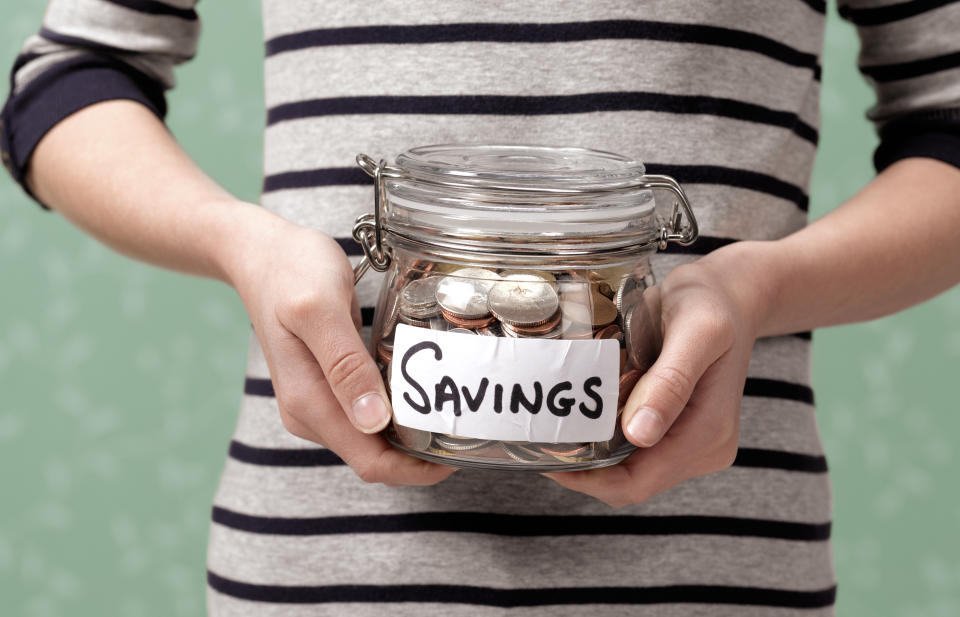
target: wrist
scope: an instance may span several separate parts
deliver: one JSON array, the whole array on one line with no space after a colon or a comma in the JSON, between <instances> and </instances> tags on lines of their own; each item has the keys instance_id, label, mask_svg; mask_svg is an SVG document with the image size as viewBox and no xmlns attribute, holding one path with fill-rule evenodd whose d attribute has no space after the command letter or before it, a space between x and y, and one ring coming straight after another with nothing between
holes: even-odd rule
<instances>
[{"instance_id":1,"label":"wrist","mask_svg":"<svg viewBox=\"0 0 960 617\"><path fill-rule=\"evenodd\" d=\"M775 320L785 268L780 257L777 241L741 241L714 251L701 259L698 263L709 268L731 295L738 306L752 335L757 338L779 334Z\"/></svg>"},{"instance_id":2,"label":"wrist","mask_svg":"<svg viewBox=\"0 0 960 617\"><path fill-rule=\"evenodd\" d=\"M210 205L217 210L218 225L211 247L211 259L218 279L237 289L247 280L258 275L251 272L256 262L261 261L265 253L270 250L265 246L280 233L281 229L292 224L258 205L240 201L231 201Z\"/></svg>"}]
</instances>

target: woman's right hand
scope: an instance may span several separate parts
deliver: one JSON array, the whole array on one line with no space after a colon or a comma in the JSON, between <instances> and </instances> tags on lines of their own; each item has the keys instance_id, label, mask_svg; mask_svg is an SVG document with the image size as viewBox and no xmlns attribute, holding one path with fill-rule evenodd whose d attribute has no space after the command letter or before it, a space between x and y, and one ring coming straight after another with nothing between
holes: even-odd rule
<instances>
[{"instance_id":1,"label":"woman's right hand","mask_svg":"<svg viewBox=\"0 0 960 617\"><path fill-rule=\"evenodd\" d=\"M398 485L430 485L449 477L454 468L417 459L396 450L378 433L388 424L392 413L380 374L360 337L360 309L354 290L352 269L342 249L330 237L318 231L300 227L255 205L238 203L235 233L231 233L220 259L230 282L242 299L266 357L283 424L292 434L325 446L341 457L364 481Z\"/></svg>"}]
</instances>

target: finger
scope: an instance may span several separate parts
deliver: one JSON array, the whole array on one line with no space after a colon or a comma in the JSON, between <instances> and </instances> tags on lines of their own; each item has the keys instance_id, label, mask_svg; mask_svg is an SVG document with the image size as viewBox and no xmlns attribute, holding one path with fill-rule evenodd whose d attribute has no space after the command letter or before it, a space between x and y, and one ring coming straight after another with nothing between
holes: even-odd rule
<instances>
[{"instance_id":1,"label":"finger","mask_svg":"<svg viewBox=\"0 0 960 617\"><path fill-rule=\"evenodd\" d=\"M322 296L314 295L292 302L278 310L278 317L285 328L304 342L321 368L332 392L341 408L355 428L365 433L375 433L383 429L390 420L391 412L380 374L355 327L352 289L336 289L346 284L331 283L333 289Z\"/></svg>"},{"instance_id":2,"label":"finger","mask_svg":"<svg viewBox=\"0 0 960 617\"><path fill-rule=\"evenodd\" d=\"M687 479L715 472L730 466L736 457L739 432L739 413L743 381L745 376L745 361L729 352L708 368L700 380L684 411L676 421L670 433L653 446L636 451L626 460L618 465L600 469L568 473L545 474L566 488L585 493L616 507L645 501Z\"/></svg>"},{"instance_id":3,"label":"finger","mask_svg":"<svg viewBox=\"0 0 960 617\"><path fill-rule=\"evenodd\" d=\"M274 334L268 355L281 416L287 429L296 436L316 442L334 451L365 481L401 485L432 485L444 479L454 472L454 468L425 461L409 456L393 448L380 435L369 435L357 431L344 415L313 355L304 343L286 331Z\"/></svg>"},{"instance_id":4,"label":"finger","mask_svg":"<svg viewBox=\"0 0 960 617\"><path fill-rule=\"evenodd\" d=\"M675 313L665 327L662 352L649 370L641 377L624 406L622 425L626 438L637 446L650 447L658 443L683 410L703 374L732 344L733 332L719 313L711 312L710 307L692 306Z\"/></svg>"}]
</instances>

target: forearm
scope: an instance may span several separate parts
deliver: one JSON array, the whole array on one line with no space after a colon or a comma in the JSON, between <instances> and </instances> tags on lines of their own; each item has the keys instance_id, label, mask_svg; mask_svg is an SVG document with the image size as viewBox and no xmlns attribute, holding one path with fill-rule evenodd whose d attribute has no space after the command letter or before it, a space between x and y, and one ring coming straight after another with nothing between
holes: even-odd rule
<instances>
[{"instance_id":1,"label":"forearm","mask_svg":"<svg viewBox=\"0 0 960 617\"><path fill-rule=\"evenodd\" d=\"M878 318L909 307L952 287L960 278L960 170L934 159L910 158L890 166L842 206L799 231L778 241L739 243L715 252L703 260L720 272L726 269L741 273L739 295L755 308L757 336L771 336Z\"/></svg>"},{"instance_id":2,"label":"forearm","mask_svg":"<svg viewBox=\"0 0 960 617\"><path fill-rule=\"evenodd\" d=\"M70 116L55 126L39 143L32 157L27 182L39 199L81 228L121 253L153 264L187 273L228 281L225 256L231 245L242 239L241 220L269 215L255 206L240 203L199 169L184 152L159 120L142 105L131 101L113 100L90 106Z\"/></svg>"}]
</instances>

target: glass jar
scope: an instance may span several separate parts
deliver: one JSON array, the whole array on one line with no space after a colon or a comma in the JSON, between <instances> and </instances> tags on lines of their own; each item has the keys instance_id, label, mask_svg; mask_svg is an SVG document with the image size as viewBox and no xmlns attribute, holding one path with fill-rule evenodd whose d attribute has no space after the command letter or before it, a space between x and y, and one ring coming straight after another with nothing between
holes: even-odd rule
<instances>
[{"instance_id":1,"label":"glass jar","mask_svg":"<svg viewBox=\"0 0 960 617\"><path fill-rule=\"evenodd\" d=\"M353 234L366 253L354 272L357 282L369 267L386 272L375 313L371 346L393 404L394 416L384 435L397 448L423 459L464 467L553 471L594 468L618 463L634 450L621 431L619 416L635 383L654 361L660 349L659 297L649 265L649 256L672 241L688 246L697 238L697 223L681 188L673 178L645 174L644 164L616 154L580 148L512 145L451 145L420 146L400 154L393 165L358 154L357 163L375 179L375 212L358 217ZM672 209L667 217L658 216L654 192L672 192Z\"/></svg>"}]
</instances>

